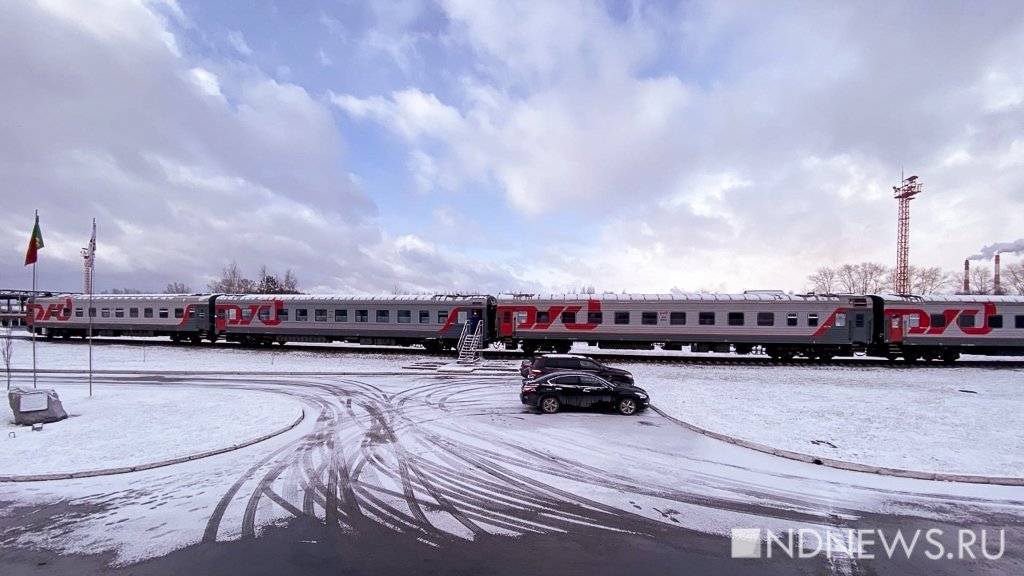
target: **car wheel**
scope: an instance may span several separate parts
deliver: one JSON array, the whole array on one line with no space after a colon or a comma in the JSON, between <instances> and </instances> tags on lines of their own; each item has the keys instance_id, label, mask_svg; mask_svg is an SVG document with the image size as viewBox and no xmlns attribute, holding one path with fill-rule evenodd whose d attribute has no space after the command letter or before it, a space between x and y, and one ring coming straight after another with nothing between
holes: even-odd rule
<instances>
[{"instance_id":1,"label":"car wheel","mask_svg":"<svg viewBox=\"0 0 1024 576\"><path fill-rule=\"evenodd\" d=\"M624 398L618 401L617 407L620 414L627 415L631 415L637 412L637 403L635 399L631 398Z\"/></svg>"},{"instance_id":2,"label":"car wheel","mask_svg":"<svg viewBox=\"0 0 1024 576\"><path fill-rule=\"evenodd\" d=\"M555 397L551 396L547 396L541 400L539 405L543 413L549 414L553 414L559 411L560 407L560 401Z\"/></svg>"}]
</instances>

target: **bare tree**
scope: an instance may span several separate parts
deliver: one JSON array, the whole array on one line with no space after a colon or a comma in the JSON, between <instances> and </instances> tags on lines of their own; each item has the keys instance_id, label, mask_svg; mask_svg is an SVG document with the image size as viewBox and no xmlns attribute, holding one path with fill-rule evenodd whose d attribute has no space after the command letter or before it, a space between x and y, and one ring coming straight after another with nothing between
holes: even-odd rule
<instances>
[{"instance_id":1,"label":"bare tree","mask_svg":"<svg viewBox=\"0 0 1024 576\"><path fill-rule=\"evenodd\" d=\"M210 283L208 287L211 292L216 292L232 294L246 294L256 292L257 283L250 279L244 277L241 273L236 263L233 262L222 270L222 277L218 280Z\"/></svg>"},{"instance_id":2,"label":"bare tree","mask_svg":"<svg viewBox=\"0 0 1024 576\"><path fill-rule=\"evenodd\" d=\"M836 290L838 279L837 280L838 273L835 269L828 267L821 267L813 274L808 277L811 287L814 292L827 294L834 293Z\"/></svg>"},{"instance_id":3,"label":"bare tree","mask_svg":"<svg viewBox=\"0 0 1024 576\"><path fill-rule=\"evenodd\" d=\"M268 271L266 265L261 265L258 277L255 281L243 276L236 263L233 262L222 270L222 276L219 280L209 283L208 288L211 292L216 292L234 294L249 294L253 293L272 294L284 294L299 293L297 289L297 279L290 270L286 271L284 278L282 279Z\"/></svg>"},{"instance_id":4,"label":"bare tree","mask_svg":"<svg viewBox=\"0 0 1024 576\"><path fill-rule=\"evenodd\" d=\"M192 292L189 286L183 283L179 282L168 283L164 291L165 294L186 294Z\"/></svg>"},{"instance_id":5,"label":"bare tree","mask_svg":"<svg viewBox=\"0 0 1024 576\"><path fill-rule=\"evenodd\" d=\"M1003 267L1001 283L1007 288L1008 292L1010 287L1020 295L1024 295L1024 261L1008 265Z\"/></svg>"},{"instance_id":6,"label":"bare tree","mask_svg":"<svg viewBox=\"0 0 1024 576\"><path fill-rule=\"evenodd\" d=\"M860 294L870 294L884 292L889 284L889 268L879 263L866 262L855 265L844 264L837 271L838 285L845 292Z\"/></svg>"},{"instance_id":7,"label":"bare tree","mask_svg":"<svg viewBox=\"0 0 1024 576\"><path fill-rule=\"evenodd\" d=\"M0 344L0 356L1 354L5 366L7 386L7 390L10 390L11 380L11 364L13 353L12 327L9 325L3 327L2 336L3 340Z\"/></svg>"},{"instance_id":8,"label":"bare tree","mask_svg":"<svg viewBox=\"0 0 1024 576\"><path fill-rule=\"evenodd\" d=\"M910 275L912 290L915 294L920 294L922 295L940 293L946 284L945 272L939 267L922 267L910 266Z\"/></svg>"},{"instance_id":9,"label":"bare tree","mask_svg":"<svg viewBox=\"0 0 1024 576\"><path fill-rule=\"evenodd\" d=\"M297 278L291 270L287 269L283 278L280 283L282 289L282 293L289 294L299 294Z\"/></svg>"},{"instance_id":10,"label":"bare tree","mask_svg":"<svg viewBox=\"0 0 1024 576\"><path fill-rule=\"evenodd\" d=\"M991 294L993 291L993 274L992 269L984 266L975 266L971 268L969 276L970 280L970 293L975 294Z\"/></svg>"}]
</instances>

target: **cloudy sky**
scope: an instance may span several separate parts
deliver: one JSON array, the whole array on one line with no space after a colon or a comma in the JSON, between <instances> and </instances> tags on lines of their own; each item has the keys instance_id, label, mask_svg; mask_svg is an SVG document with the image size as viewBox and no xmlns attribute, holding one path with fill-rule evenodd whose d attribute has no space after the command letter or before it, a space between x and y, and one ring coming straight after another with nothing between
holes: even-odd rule
<instances>
[{"instance_id":1,"label":"cloudy sky","mask_svg":"<svg viewBox=\"0 0 1024 576\"><path fill-rule=\"evenodd\" d=\"M894 265L897 205L891 194L902 173L919 175L925 190L912 204L911 264L957 270L984 246L1024 238L1024 14L1017 2L741 2L401 0L392 1L10 0L0 3L0 288L31 287L31 267L22 266L36 209L46 245L39 255L39 287L52 290L82 290L82 248L95 218L98 230L96 289L129 288L157 291L176 281L201 291L232 261L253 278L262 264L278 275L290 268L306 292L571 292L589 284L599 291L662 292L677 290L803 289L816 267L868 261Z\"/></svg>"}]
</instances>

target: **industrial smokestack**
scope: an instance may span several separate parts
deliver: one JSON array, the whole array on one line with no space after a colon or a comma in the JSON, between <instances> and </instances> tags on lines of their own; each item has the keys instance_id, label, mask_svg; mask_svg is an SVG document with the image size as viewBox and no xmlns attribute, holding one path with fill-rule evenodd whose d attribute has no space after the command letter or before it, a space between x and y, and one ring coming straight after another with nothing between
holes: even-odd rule
<instances>
[{"instance_id":1,"label":"industrial smokestack","mask_svg":"<svg viewBox=\"0 0 1024 576\"><path fill-rule=\"evenodd\" d=\"M1000 283L1000 256L998 253L994 255L994 283L993 294L1001 294Z\"/></svg>"},{"instance_id":2,"label":"industrial smokestack","mask_svg":"<svg viewBox=\"0 0 1024 576\"><path fill-rule=\"evenodd\" d=\"M970 261L968 258L964 263L963 289L963 294L970 294L970 283L969 279L970 271Z\"/></svg>"}]
</instances>

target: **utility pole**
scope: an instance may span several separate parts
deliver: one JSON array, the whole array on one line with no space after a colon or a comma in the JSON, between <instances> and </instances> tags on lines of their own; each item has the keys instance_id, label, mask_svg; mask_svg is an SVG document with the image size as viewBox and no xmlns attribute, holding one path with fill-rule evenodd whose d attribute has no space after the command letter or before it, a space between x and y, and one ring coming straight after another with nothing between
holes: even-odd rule
<instances>
[{"instance_id":1,"label":"utility pole","mask_svg":"<svg viewBox=\"0 0 1024 576\"><path fill-rule=\"evenodd\" d=\"M898 220L897 255L895 290L897 294L910 294L909 264L908 260L909 254L909 235L910 221L909 202L922 191L922 184L917 182L918 176L914 175L903 179L901 186L894 186L894 198L898 200L899 205Z\"/></svg>"}]
</instances>

